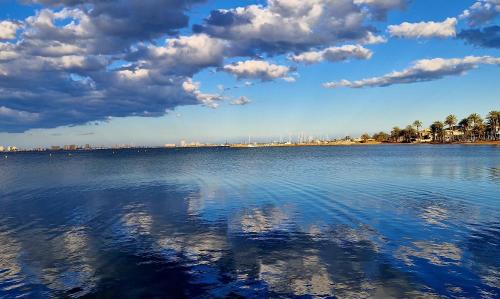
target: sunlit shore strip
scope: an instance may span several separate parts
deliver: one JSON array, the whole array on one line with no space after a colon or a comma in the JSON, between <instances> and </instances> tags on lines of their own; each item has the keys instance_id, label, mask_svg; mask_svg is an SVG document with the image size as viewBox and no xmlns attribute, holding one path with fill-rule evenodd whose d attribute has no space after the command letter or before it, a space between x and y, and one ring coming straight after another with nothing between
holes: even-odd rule
<instances>
[{"instance_id":1,"label":"sunlit shore strip","mask_svg":"<svg viewBox=\"0 0 500 299\"><path fill-rule=\"evenodd\" d=\"M193 142L189 143L183 140L178 144L165 144L163 148L183 148L224 147L239 148L272 147L329 146L341 146L387 144L453 144L500 145L500 111L494 110L488 113L485 121L478 113L473 113L459 121L456 116L452 114L447 116L444 122L438 121L433 122L428 128L424 128L421 120L416 120L411 124L402 129L396 126L388 133L381 131L372 135L365 133L354 139L349 136L339 139L316 139L312 136L306 137L303 133L299 134L294 143L290 134L287 142L280 141L266 142L250 142L250 136L247 143L231 143L217 144ZM140 146L129 145L101 146L96 147L89 144L82 146L74 144L61 146L56 145L45 148L41 147L26 149L20 149L15 146L0 146L0 152L37 151L75 151L131 149L145 150L160 147Z\"/></svg>"},{"instance_id":2,"label":"sunlit shore strip","mask_svg":"<svg viewBox=\"0 0 500 299\"><path fill-rule=\"evenodd\" d=\"M402 143L398 142L387 142L369 141L365 142L347 141L343 141L323 142L319 143L315 142L309 143L294 143L290 144L284 143L281 144L277 143L267 143L245 144L232 144L228 147L235 148L244 148L267 147L300 147L323 146L356 146L379 145L421 145L425 144L438 145L448 145L452 144L469 145L500 145L500 140L498 141L488 141L466 142L451 142L447 143L427 142Z\"/></svg>"},{"instance_id":3,"label":"sunlit shore strip","mask_svg":"<svg viewBox=\"0 0 500 299\"><path fill-rule=\"evenodd\" d=\"M365 141L356 141L343 140L339 141L327 141L317 142L295 143L255 143L217 144L204 144L180 146L166 146L136 147L132 146L124 147L103 147L86 149L82 148L72 149L59 149L55 150L51 149L19 149L13 152L4 152L4 158L9 157L5 154L20 152L47 152L51 153L62 152L69 152L69 156L73 152L97 151L114 150L112 151L127 150L133 150L139 153L148 152L148 150L163 149L185 149L218 148L234 148L238 149L249 148L273 148L296 147L317 147L340 146L362 146L385 145L407 145L409 146L428 145L489 145L500 146L500 140L494 141L459 142L449 142L445 143L437 142L415 142L411 143L391 142Z\"/></svg>"}]
</instances>

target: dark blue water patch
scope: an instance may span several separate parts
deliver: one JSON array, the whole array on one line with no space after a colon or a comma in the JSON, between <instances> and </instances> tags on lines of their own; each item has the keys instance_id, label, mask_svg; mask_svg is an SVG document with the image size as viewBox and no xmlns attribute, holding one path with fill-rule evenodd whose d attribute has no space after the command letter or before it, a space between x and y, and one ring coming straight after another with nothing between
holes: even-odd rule
<instances>
[{"instance_id":1,"label":"dark blue water patch","mask_svg":"<svg viewBox=\"0 0 500 299\"><path fill-rule=\"evenodd\" d=\"M494 298L499 296L500 274L500 148L487 146L369 146L361 147L267 148L237 149L181 149L125 150L65 153L16 153L0 162L0 297L58 298L71 297L98 298L158 298L367 297L402 298L437 296Z\"/></svg>"}]
</instances>

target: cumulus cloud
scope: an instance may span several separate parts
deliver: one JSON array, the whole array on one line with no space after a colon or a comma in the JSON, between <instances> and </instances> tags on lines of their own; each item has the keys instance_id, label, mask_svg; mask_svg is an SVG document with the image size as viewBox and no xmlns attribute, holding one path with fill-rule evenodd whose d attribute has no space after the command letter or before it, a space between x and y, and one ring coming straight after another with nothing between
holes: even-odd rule
<instances>
[{"instance_id":1,"label":"cumulus cloud","mask_svg":"<svg viewBox=\"0 0 500 299\"><path fill-rule=\"evenodd\" d=\"M253 55L263 53L270 55L282 54L288 52L303 52L315 48L330 46L340 42L353 41L367 43L380 42L384 40L380 37L376 36L374 27L367 24L373 14L381 16L391 9L402 8L406 2L402 0L267 0L267 6L257 5L212 11L209 17L200 25L193 28L196 32L204 32L212 36L234 41L233 50L242 55Z\"/></svg>"},{"instance_id":2,"label":"cumulus cloud","mask_svg":"<svg viewBox=\"0 0 500 299\"><path fill-rule=\"evenodd\" d=\"M310 64L317 63L323 61L328 61L333 62L344 61L350 59L361 59L365 60L371 58L373 53L369 50L361 46L357 45L345 45L338 47L330 47L320 51L312 51L304 52L298 55L292 55L288 58L295 62Z\"/></svg>"},{"instance_id":3,"label":"cumulus cloud","mask_svg":"<svg viewBox=\"0 0 500 299\"><path fill-rule=\"evenodd\" d=\"M28 123L32 123L36 122L39 118L39 114L26 111L17 110L9 108L4 106L0 106L0 127L3 128L15 130L19 122Z\"/></svg>"},{"instance_id":4,"label":"cumulus cloud","mask_svg":"<svg viewBox=\"0 0 500 299\"><path fill-rule=\"evenodd\" d=\"M390 35L394 37L407 38L430 38L435 37L439 38L454 37L456 33L457 18L448 18L442 22L435 22L431 21L427 22L411 23L405 22L401 24L397 25L390 25L388 28Z\"/></svg>"},{"instance_id":5,"label":"cumulus cloud","mask_svg":"<svg viewBox=\"0 0 500 299\"><path fill-rule=\"evenodd\" d=\"M385 43L387 42L387 38L383 36L379 35L376 35L371 32L370 31L367 35L367 36L360 40L360 44L366 45L371 44L376 44Z\"/></svg>"},{"instance_id":6,"label":"cumulus cloud","mask_svg":"<svg viewBox=\"0 0 500 299\"><path fill-rule=\"evenodd\" d=\"M194 4L204 2L204 0L148 0L150 1L136 0L125 1L117 0L109 0L105 1L97 0L31 0L30 2L55 7L63 7L78 11L84 14L89 21L89 23L85 25L87 29L91 29L92 33L98 36L107 36L128 41L137 40L147 40L167 34L176 33L178 29L186 27L189 19L185 12Z\"/></svg>"},{"instance_id":7,"label":"cumulus cloud","mask_svg":"<svg viewBox=\"0 0 500 299\"><path fill-rule=\"evenodd\" d=\"M21 111L12 109L2 106L0 106L0 115L4 117L8 117L17 119L21 119L25 120L30 121L36 120L38 118L38 114L36 113L32 113L25 111Z\"/></svg>"},{"instance_id":8,"label":"cumulus cloud","mask_svg":"<svg viewBox=\"0 0 500 299\"><path fill-rule=\"evenodd\" d=\"M154 54L141 56L116 69L109 67L113 60L111 56L89 55L36 56L24 49L22 44L0 46L17 55L2 55L4 59L0 59L0 106L15 110L36 112L40 116L34 121L30 122L19 120L17 126L0 126L2 131L22 131L32 128L48 128L64 125L82 124L96 120L104 120L109 117L144 116L150 117L164 115L166 111L181 105L204 105L215 108L221 96L202 93L199 88L193 89L186 88L186 83L195 72L208 65L217 65L223 60L207 61L204 51L217 51L201 47L196 51L189 50L190 41L180 37L160 48L150 50ZM195 35L194 40L201 38ZM174 61L179 63L174 67Z\"/></svg>"},{"instance_id":9,"label":"cumulus cloud","mask_svg":"<svg viewBox=\"0 0 500 299\"><path fill-rule=\"evenodd\" d=\"M410 1L408 0L354 0L354 3L360 5L365 5L370 9L370 13L377 19L384 19L388 11L394 9L403 9L407 6Z\"/></svg>"},{"instance_id":10,"label":"cumulus cloud","mask_svg":"<svg viewBox=\"0 0 500 299\"><path fill-rule=\"evenodd\" d=\"M16 34L17 32L20 28L22 26L20 22L11 21L7 20L3 20L5 21L0 21L0 40L5 40L14 39L16 38Z\"/></svg>"},{"instance_id":11,"label":"cumulus cloud","mask_svg":"<svg viewBox=\"0 0 500 299\"><path fill-rule=\"evenodd\" d=\"M210 94L202 93L199 89L199 82L194 82L190 79L188 79L182 83L182 86L183 90L189 94L193 95L194 98L200 103L208 107L213 108L217 108L219 104L217 103L225 98L218 94Z\"/></svg>"},{"instance_id":12,"label":"cumulus cloud","mask_svg":"<svg viewBox=\"0 0 500 299\"><path fill-rule=\"evenodd\" d=\"M203 69L209 67L221 66L227 49L227 42L220 39L210 37L204 34L196 34L189 36L183 36L167 40L164 46L149 45L141 47L127 55L126 58L132 60L139 60L142 66L146 65L150 68L154 68L166 74L181 74L190 76Z\"/></svg>"},{"instance_id":13,"label":"cumulus cloud","mask_svg":"<svg viewBox=\"0 0 500 299\"><path fill-rule=\"evenodd\" d=\"M45 8L40 10L33 16L28 17L25 22L27 27L23 35L23 43L25 47L38 51L43 51L40 55L83 54L114 54L121 51L127 51L131 45L141 41L146 41L177 33L178 29L185 27L188 23L188 18L184 11L193 3L203 1L185 0L122 1L112 0L108 1L60 1L36 1L64 7L58 10Z\"/></svg>"},{"instance_id":14,"label":"cumulus cloud","mask_svg":"<svg viewBox=\"0 0 500 299\"><path fill-rule=\"evenodd\" d=\"M398 84L404 84L429 81L440 79L447 76L460 75L464 74L468 71L477 68L480 64L493 65L500 65L500 58L488 56L468 56L463 58L444 59L440 58L418 60L410 67L402 71L395 71L383 76L355 81L342 80L338 82L330 82L322 84L326 88L330 88L347 87L352 88L375 87L383 87Z\"/></svg>"},{"instance_id":15,"label":"cumulus cloud","mask_svg":"<svg viewBox=\"0 0 500 299\"><path fill-rule=\"evenodd\" d=\"M289 72L291 71L290 67L280 65L272 64L266 61L260 60L248 60L246 61L240 61L232 64L226 65L221 69L228 73L235 75L239 79L258 79L262 81L269 81L280 78L285 79L290 79Z\"/></svg>"},{"instance_id":16,"label":"cumulus cloud","mask_svg":"<svg viewBox=\"0 0 500 299\"><path fill-rule=\"evenodd\" d=\"M481 0L476 2L468 9L463 12L460 16L460 18L466 19L471 26L476 26L484 24L489 22L496 18L500 13L500 0Z\"/></svg>"},{"instance_id":17,"label":"cumulus cloud","mask_svg":"<svg viewBox=\"0 0 500 299\"><path fill-rule=\"evenodd\" d=\"M149 1L143 5L138 2L129 1L124 5L139 6L138 11L132 9L123 15L114 16L113 8L119 4L115 1L82 3L77 1L41 1L60 8L54 9L44 8L25 20L18 40L11 42L0 42L0 105L2 112L0 131L20 132L33 128L49 128L65 125L76 125L98 120L106 120L112 117L140 116L151 117L161 116L180 105L204 105L215 109L222 98L220 95L203 93L191 79L194 74L207 67L222 65L226 45L224 41L201 34L168 38L162 46L141 42L141 40L169 33L182 24L174 25L167 19L168 27L152 28L153 32L138 34L108 31L100 27L97 18L106 16L114 27L121 23L126 27L143 26L144 31L148 18L142 20L143 24L128 23L138 17L132 14L146 13L150 5L171 4L164 8L167 15L159 15L152 13L150 26L163 17L167 18L174 12L180 14L180 19L184 19L185 8L196 1L177 1ZM178 8L171 7L174 2L178 4ZM189 88L189 84L197 87L193 89Z\"/></svg>"},{"instance_id":18,"label":"cumulus cloud","mask_svg":"<svg viewBox=\"0 0 500 299\"><path fill-rule=\"evenodd\" d=\"M224 97L220 95L204 93L192 78L197 73L207 68L221 69L238 77L265 81L277 79L295 81L292 68L258 60L247 60L224 66L224 59L240 57L271 57L279 54L302 53L319 49L328 49L338 43L355 42L359 44L377 43L385 41L370 23L375 18L382 18L389 10L404 8L406 0L268 0L265 5L251 5L234 9L213 11L201 25L193 27L195 33L184 37L178 33L189 24L188 11L192 6L206 0L106 0L24 0L23 3L34 3L40 6L35 14L23 20L0 20L0 103L1 111L0 131L20 132L34 128L51 128L64 125L75 125L107 120L111 117L143 116L150 117L160 116L181 105L203 105L215 108ZM330 60L342 59L342 52L325 50L321 59ZM358 53L349 57L357 59L366 54Z\"/></svg>"},{"instance_id":19,"label":"cumulus cloud","mask_svg":"<svg viewBox=\"0 0 500 299\"><path fill-rule=\"evenodd\" d=\"M18 57L19 57L19 53L16 51L16 47L14 44L10 43L4 43L0 42L0 63L3 62L14 59ZM1 71L1 66L0 69Z\"/></svg>"},{"instance_id":20,"label":"cumulus cloud","mask_svg":"<svg viewBox=\"0 0 500 299\"><path fill-rule=\"evenodd\" d=\"M244 96L242 96L238 98L231 101L230 103L233 105L238 105L242 106L251 103L251 100Z\"/></svg>"},{"instance_id":21,"label":"cumulus cloud","mask_svg":"<svg viewBox=\"0 0 500 299\"><path fill-rule=\"evenodd\" d=\"M481 47L490 48L500 48L500 26L493 26L477 29L473 29L463 30L456 36L461 39L462 39L468 43L474 45Z\"/></svg>"}]
</instances>

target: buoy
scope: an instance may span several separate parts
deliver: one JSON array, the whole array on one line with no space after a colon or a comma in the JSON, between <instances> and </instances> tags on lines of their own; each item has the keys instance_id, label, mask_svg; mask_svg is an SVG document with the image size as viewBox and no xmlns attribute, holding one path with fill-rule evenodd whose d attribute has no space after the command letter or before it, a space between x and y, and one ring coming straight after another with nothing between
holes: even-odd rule
<instances>
[{"instance_id":1,"label":"buoy","mask_svg":"<svg viewBox=\"0 0 500 299\"><path fill-rule=\"evenodd\" d=\"M6 159L9 157L6 155L3 157Z\"/></svg>"}]
</instances>

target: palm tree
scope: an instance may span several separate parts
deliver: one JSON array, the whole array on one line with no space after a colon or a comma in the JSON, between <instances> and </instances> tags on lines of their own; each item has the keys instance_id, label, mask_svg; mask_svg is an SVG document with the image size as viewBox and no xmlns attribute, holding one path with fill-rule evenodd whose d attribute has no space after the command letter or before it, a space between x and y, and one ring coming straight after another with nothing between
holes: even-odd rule
<instances>
[{"instance_id":1,"label":"palm tree","mask_svg":"<svg viewBox=\"0 0 500 299\"><path fill-rule=\"evenodd\" d=\"M487 116L489 132L490 132L490 138L496 141L500 132L500 111L490 111Z\"/></svg>"},{"instance_id":2,"label":"palm tree","mask_svg":"<svg viewBox=\"0 0 500 299\"><path fill-rule=\"evenodd\" d=\"M420 120L416 120L413 122L413 126L416 128L417 132L418 138L421 139L420 130L421 126L422 128L422 122Z\"/></svg>"},{"instance_id":3,"label":"palm tree","mask_svg":"<svg viewBox=\"0 0 500 299\"><path fill-rule=\"evenodd\" d=\"M468 116L468 120L472 126L472 127L482 122L482 119L479 114L475 113L473 113Z\"/></svg>"},{"instance_id":4,"label":"palm tree","mask_svg":"<svg viewBox=\"0 0 500 299\"><path fill-rule=\"evenodd\" d=\"M370 135L368 133L364 133L361 137L362 142L365 143L369 140L367 139L370 139Z\"/></svg>"},{"instance_id":5,"label":"palm tree","mask_svg":"<svg viewBox=\"0 0 500 299\"><path fill-rule=\"evenodd\" d=\"M374 139L379 142L386 142L388 141L390 136L386 133L382 131L378 133L376 133L371 137Z\"/></svg>"},{"instance_id":6,"label":"palm tree","mask_svg":"<svg viewBox=\"0 0 500 299\"><path fill-rule=\"evenodd\" d=\"M475 140L480 137L481 133L484 129L483 119L481 118L479 114L475 113L473 113L468 116L468 123L472 130L472 135L473 141L477 141Z\"/></svg>"},{"instance_id":7,"label":"palm tree","mask_svg":"<svg viewBox=\"0 0 500 299\"><path fill-rule=\"evenodd\" d=\"M410 143L411 143L412 139L416 134L416 132L413 126L412 125L408 125L404 130L404 132L405 142Z\"/></svg>"},{"instance_id":8,"label":"palm tree","mask_svg":"<svg viewBox=\"0 0 500 299\"><path fill-rule=\"evenodd\" d=\"M453 141L453 136L454 138L453 131L453 126L456 124L457 120L456 116L452 114L447 116L444 123L448 126L448 130L451 134L451 141Z\"/></svg>"},{"instance_id":9,"label":"palm tree","mask_svg":"<svg viewBox=\"0 0 500 299\"><path fill-rule=\"evenodd\" d=\"M438 140L442 142L443 141L443 137L442 139L444 125L443 123L439 121L435 121L430 127L431 132L432 130L434 141L438 141Z\"/></svg>"},{"instance_id":10,"label":"palm tree","mask_svg":"<svg viewBox=\"0 0 500 299\"><path fill-rule=\"evenodd\" d=\"M398 142L399 140L400 135L401 133L401 129L399 127L395 126L395 128L394 126L391 132L391 138L393 142Z\"/></svg>"},{"instance_id":11,"label":"palm tree","mask_svg":"<svg viewBox=\"0 0 500 299\"><path fill-rule=\"evenodd\" d=\"M465 141L467 138L467 134L469 127L469 122L467 118L463 118L458 124L460 127L463 133L463 140Z\"/></svg>"}]
</instances>

